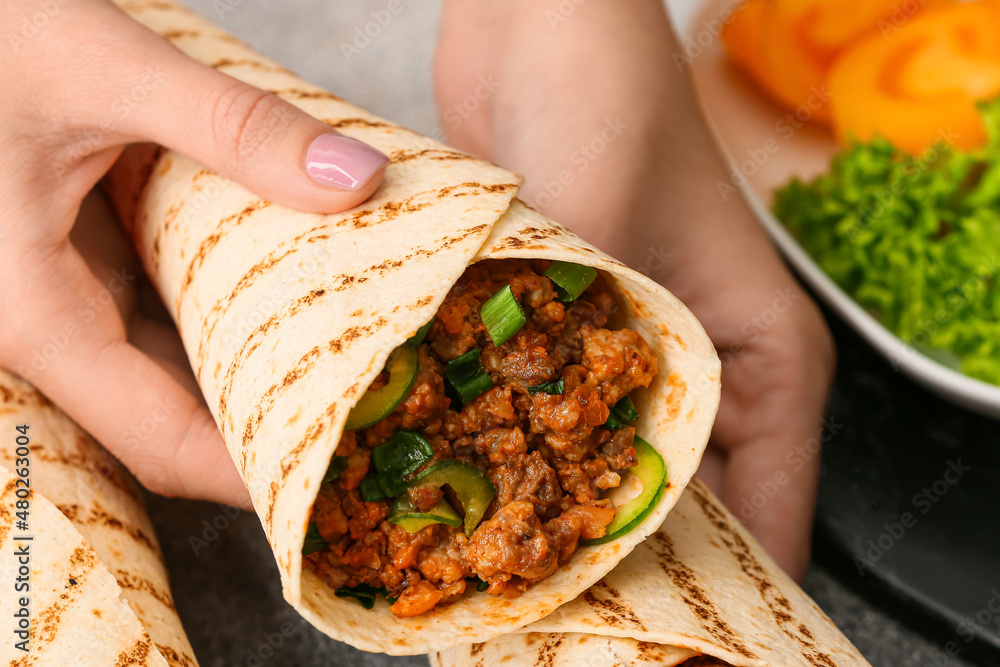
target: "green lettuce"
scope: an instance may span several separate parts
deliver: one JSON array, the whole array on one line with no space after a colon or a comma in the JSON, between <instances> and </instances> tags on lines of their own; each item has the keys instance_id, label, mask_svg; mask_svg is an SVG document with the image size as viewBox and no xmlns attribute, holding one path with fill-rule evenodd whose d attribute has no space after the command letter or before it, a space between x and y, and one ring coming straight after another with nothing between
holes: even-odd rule
<instances>
[{"instance_id":1,"label":"green lettuce","mask_svg":"<svg viewBox=\"0 0 1000 667\"><path fill-rule=\"evenodd\" d=\"M794 179L775 193L774 213L827 274L865 309L903 340L927 355L982 380L1000 385L1000 293L996 285L1000 264L1000 100L979 105L989 134L987 145L972 151L956 150L943 137L920 156L909 156L884 140L853 144L834 158L829 172L808 183Z\"/></svg>"}]
</instances>

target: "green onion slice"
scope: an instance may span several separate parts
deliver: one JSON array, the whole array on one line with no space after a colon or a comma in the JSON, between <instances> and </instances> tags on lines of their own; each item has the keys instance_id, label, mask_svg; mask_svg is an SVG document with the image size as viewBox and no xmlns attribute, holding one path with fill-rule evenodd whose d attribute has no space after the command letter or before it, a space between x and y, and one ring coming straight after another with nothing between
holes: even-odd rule
<instances>
[{"instance_id":1,"label":"green onion slice","mask_svg":"<svg viewBox=\"0 0 1000 667\"><path fill-rule=\"evenodd\" d=\"M372 450L372 459L378 474L378 482L386 496L395 498L405 487L404 478L417 470L433 457L433 449L425 438L415 431L400 430L387 441Z\"/></svg>"},{"instance_id":2,"label":"green onion slice","mask_svg":"<svg viewBox=\"0 0 1000 667\"><path fill-rule=\"evenodd\" d=\"M486 591L489 587L489 583L485 581L480 581L477 585L477 590L478 592L482 592Z\"/></svg>"},{"instance_id":3,"label":"green onion slice","mask_svg":"<svg viewBox=\"0 0 1000 667\"><path fill-rule=\"evenodd\" d=\"M573 263L561 261L554 261L548 269L542 274L552 279L559 301L570 302L580 297L597 277L597 269Z\"/></svg>"},{"instance_id":4,"label":"green onion slice","mask_svg":"<svg viewBox=\"0 0 1000 667\"><path fill-rule=\"evenodd\" d=\"M389 520L411 533L417 532L425 527L434 523L442 523L453 526L462 526L462 517L443 499L433 508L424 512L413 506L408 493L402 493L395 500Z\"/></svg>"},{"instance_id":5,"label":"green onion slice","mask_svg":"<svg viewBox=\"0 0 1000 667\"><path fill-rule=\"evenodd\" d=\"M425 339L434 321L433 319L418 329L416 333L406 343L417 348Z\"/></svg>"},{"instance_id":6,"label":"green onion slice","mask_svg":"<svg viewBox=\"0 0 1000 667\"><path fill-rule=\"evenodd\" d=\"M362 497L365 502L378 502L387 498L380 485L377 476L370 476L365 477L360 483L359 488Z\"/></svg>"},{"instance_id":7,"label":"green onion slice","mask_svg":"<svg viewBox=\"0 0 1000 667\"><path fill-rule=\"evenodd\" d=\"M611 409L607 420L604 427L610 430L619 430L629 425L638 419L639 415L630 397L626 396L618 401Z\"/></svg>"},{"instance_id":8,"label":"green onion slice","mask_svg":"<svg viewBox=\"0 0 1000 667\"><path fill-rule=\"evenodd\" d=\"M349 413L345 429L350 430L357 430L374 424L386 417L404 400L415 382L419 370L416 349L405 343L391 353L386 366L390 376L388 383L379 389L367 391Z\"/></svg>"},{"instance_id":9,"label":"green onion slice","mask_svg":"<svg viewBox=\"0 0 1000 667\"><path fill-rule=\"evenodd\" d=\"M319 551L326 547L327 543L319 533L315 523L309 522L303 545L302 551L303 555L307 556Z\"/></svg>"},{"instance_id":10,"label":"green onion slice","mask_svg":"<svg viewBox=\"0 0 1000 667\"><path fill-rule=\"evenodd\" d=\"M346 470L348 465L348 457L344 456L334 455L332 458L327 470L322 481L322 485L333 481L340 477Z\"/></svg>"},{"instance_id":11,"label":"green onion slice","mask_svg":"<svg viewBox=\"0 0 1000 667\"><path fill-rule=\"evenodd\" d=\"M513 294L510 285L507 285L483 304L480 313L482 321L495 345L500 346L520 330L527 320L520 304Z\"/></svg>"},{"instance_id":12,"label":"green onion slice","mask_svg":"<svg viewBox=\"0 0 1000 667\"><path fill-rule=\"evenodd\" d=\"M605 536L597 539L580 541L581 546L592 546L612 541L632 531L646 519L661 499L666 489L667 469L662 457L649 443L636 436L634 442L637 458L636 465L628 469L630 475L635 475L642 484L642 489L637 496L619 506L615 516L607 527ZM627 475L616 491L626 492L630 485Z\"/></svg>"},{"instance_id":13,"label":"green onion slice","mask_svg":"<svg viewBox=\"0 0 1000 667\"><path fill-rule=\"evenodd\" d=\"M481 350L473 349L447 363L446 380L446 388L453 399L457 399L461 404L468 403L493 387L492 382L489 376L484 370L479 360Z\"/></svg>"},{"instance_id":14,"label":"green onion slice","mask_svg":"<svg viewBox=\"0 0 1000 667\"><path fill-rule=\"evenodd\" d=\"M558 380L539 384L540 385L529 386L528 390L531 395L541 392L551 395L560 395L564 393L565 389L565 385L564 378L559 378Z\"/></svg>"},{"instance_id":15,"label":"green onion slice","mask_svg":"<svg viewBox=\"0 0 1000 667\"><path fill-rule=\"evenodd\" d=\"M464 528L466 535L470 538L496 494L496 489L491 481L479 468L455 459L448 459L432 465L410 482L411 487L428 485L440 488L447 485L453 490L464 512Z\"/></svg>"}]
</instances>

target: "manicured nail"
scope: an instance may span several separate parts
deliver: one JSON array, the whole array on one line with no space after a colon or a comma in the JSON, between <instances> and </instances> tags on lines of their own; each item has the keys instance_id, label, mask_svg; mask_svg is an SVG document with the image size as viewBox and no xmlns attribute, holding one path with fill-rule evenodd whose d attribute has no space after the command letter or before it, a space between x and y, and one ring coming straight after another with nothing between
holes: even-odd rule
<instances>
[{"instance_id":1,"label":"manicured nail","mask_svg":"<svg viewBox=\"0 0 1000 667\"><path fill-rule=\"evenodd\" d=\"M309 146L306 157L306 170L311 179L319 185L352 191L360 188L388 164L389 160L387 156L361 141L337 133L328 133L317 137Z\"/></svg>"}]
</instances>

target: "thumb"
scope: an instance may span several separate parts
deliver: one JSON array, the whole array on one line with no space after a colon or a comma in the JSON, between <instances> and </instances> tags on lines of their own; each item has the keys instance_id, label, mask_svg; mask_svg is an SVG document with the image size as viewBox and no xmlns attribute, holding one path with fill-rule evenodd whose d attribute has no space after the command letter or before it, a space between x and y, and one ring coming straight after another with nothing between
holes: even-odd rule
<instances>
[{"instance_id":1,"label":"thumb","mask_svg":"<svg viewBox=\"0 0 1000 667\"><path fill-rule=\"evenodd\" d=\"M221 175L239 183L259 196L300 211L316 213L334 213L356 206L372 195L381 184L388 157L361 141L332 131L328 126L278 97L197 63L170 47L173 56L160 61L157 76L162 83L155 88L157 103L145 106L151 113L135 114L133 133L145 140L151 140L201 162Z\"/></svg>"}]
</instances>

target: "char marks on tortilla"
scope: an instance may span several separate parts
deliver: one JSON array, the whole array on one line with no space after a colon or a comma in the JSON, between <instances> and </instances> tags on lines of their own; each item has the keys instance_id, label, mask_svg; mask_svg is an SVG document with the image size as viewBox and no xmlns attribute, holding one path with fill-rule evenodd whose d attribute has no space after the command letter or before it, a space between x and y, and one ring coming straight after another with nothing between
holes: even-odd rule
<instances>
[{"instance_id":1,"label":"char marks on tortilla","mask_svg":"<svg viewBox=\"0 0 1000 667\"><path fill-rule=\"evenodd\" d=\"M69 664L68 656L82 656L72 663L81 667L116 665L148 665L158 667L196 667L197 663L176 612L159 546L132 479L109 454L31 385L0 371L0 430L28 440L30 480L29 542L18 541L25 529L17 527L16 503L23 483L10 472L20 467L17 439L13 435L0 441L0 570L16 572L15 548L30 543L32 576L31 587L32 624L30 664ZM9 626L0 631L0 662L8 658L12 664L23 657ZM0 614L13 618L18 595L0 595Z\"/></svg>"},{"instance_id":2,"label":"char marks on tortilla","mask_svg":"<svg viewBox=\"0 0 1000 667\"><path fill-rule=\"evenodd\" d=\"M322 631L365 650L412 654L488 638L538 619L598 580L661 522L694 473L718 404L720 366L712 344L690 312L665 290L603 254L516 199L520 177L377 117L299 79L191 12L158 0L128 0L123 9L196 60L209 65L222 63L227 73L272 92L349 136L364 141L391 157L381 189L354 210L326 216L292 212L277 205L264 206L249 192L177 153L128 150L113 169L107 185L156 286L176 322L202 390L249 491L276 558L286 599ZM433 317L450 288L474 261L531 256L580 263L605 271L621 298L621 318L648 341L663 374L636 398L642 417L637 427L650 436L670 468L670 487L644 525L613 543L579 550L567 565L514 601L470 594L457 603L415 619L395 619L381 599L370 612L352 600L337 598L324 583L302 571L301 549L311 506L341 435L348 411L384 366L389 353ZM692 419L682 421L667 413L670 405ZM664 336L660 323L667 324L674 337Z\"/></svg>"},{"instance_id":3,"label":"char marks on tortilla","mask_svg":"<svg viewBox=\"0 0 1000 667\"><path fill-rule=\"evenodd\" d=\"M661 528L582 597L566 604L545 618L514 633L478 645L462 647L431 656L434 667L458 667L484 660L484 664L503 664L507 667L536 667L543 664L536 656L557 653L562 664L608 667L637 664L662 651L652 664L674 666L704 654L690 664L724 664L741 667L870 667L862 656L794 582L790 580L702 483L694 479ZM568 655L564 636L573 636L576 652ZM611 610L608 601L620 601L626 610Z\"/></svg>"}]
</instances>

